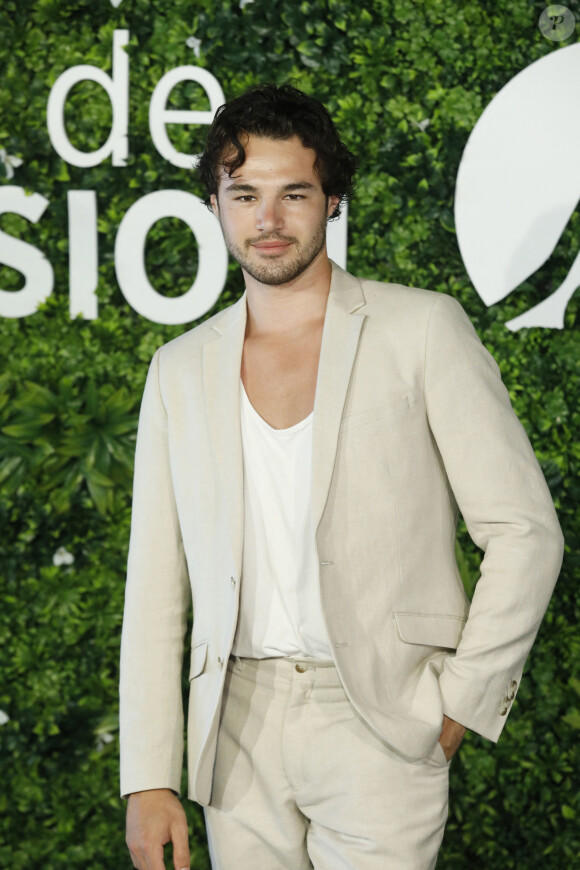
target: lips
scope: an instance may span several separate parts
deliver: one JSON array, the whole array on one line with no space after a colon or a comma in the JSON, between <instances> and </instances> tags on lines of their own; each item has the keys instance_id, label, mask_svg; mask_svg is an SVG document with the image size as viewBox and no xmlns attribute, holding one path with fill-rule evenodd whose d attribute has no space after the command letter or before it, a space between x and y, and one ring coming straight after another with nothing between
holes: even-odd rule
<instances>
[{"instance_id":1,"label":"lips","mask_svg":"<svg viewBox=\"0 0 580 870\"><path fill-rule=\"evenodd\" d=\"M266 241L262 242L254 243L255 248L266 253L273 253L280 252L287 249L290 245L290 242L274 241Z\"/></svg>"}]
</instances>

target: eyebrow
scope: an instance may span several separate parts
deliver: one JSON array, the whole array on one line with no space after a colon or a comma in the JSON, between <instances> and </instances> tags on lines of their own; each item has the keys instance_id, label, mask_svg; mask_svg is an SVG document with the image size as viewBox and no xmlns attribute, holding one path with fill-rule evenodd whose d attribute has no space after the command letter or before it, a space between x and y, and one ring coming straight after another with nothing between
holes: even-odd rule
<instances>
[{"instance_id":1,"label":"eyebrow","mask_svg":"<svg viewBox=\"0 0 580 870\"><path fill-rule=\"evenodd\" d=\"M257 192L257 188L251 184L235 182L226 186L226 192L236 192L253 193ZM290 192L298 190L308 190L315 189L315 185L306 181L302 182L295 182L284 185L281 189L281 192Z\"/></svg>"}]
</instances>

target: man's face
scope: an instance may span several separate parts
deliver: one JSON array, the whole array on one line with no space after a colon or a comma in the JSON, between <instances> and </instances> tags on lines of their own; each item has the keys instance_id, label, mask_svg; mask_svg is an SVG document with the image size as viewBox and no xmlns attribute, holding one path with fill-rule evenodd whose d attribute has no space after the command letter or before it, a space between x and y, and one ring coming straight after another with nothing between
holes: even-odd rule
<instances>
[{"instance_id":1,"label":"man's face","mask_svg":"<svg viewBox=\"0 0 580 870\"><path fill-rule=\"evenodd\" d=\"M217 196L211 196L212 209L219 218L228 250L245 272L259 282L268 285L281 285L292 281L304 272L319 257L325 255L326 223L339 201L338 196L326 197L314 167L316 156L313 150L304 147L298 137L285 140L274 140L264 137L250 136L243 142L246 154L246 162L230 177L223 169Z\"/></svg>"}]
</instances>

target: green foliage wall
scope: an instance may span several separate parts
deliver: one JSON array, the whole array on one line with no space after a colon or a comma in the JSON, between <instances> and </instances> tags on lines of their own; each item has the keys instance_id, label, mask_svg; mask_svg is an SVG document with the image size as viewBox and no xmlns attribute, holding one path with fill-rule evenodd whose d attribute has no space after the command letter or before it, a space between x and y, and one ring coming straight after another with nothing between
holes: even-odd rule
<instances>
[{"instance_id":1,"label":"green foliage wall","mask_svg":"<svg viewBox=\"0 0 580 870\"><path fill-rule=\"evenodd\" d=\"M0 727L0 866L20 870L35 862L47 869L129 867L123 832L124 807L118 796L117 684L119 639L130 512L130 487L136 420L147 364L156 347L186 329L147 323L127 305L116 284L112 258L116 231L127 208L144 193L170 187L203 194L192 173L172 167L155 151L148 129L148 105L154 86L167 70L193 62L212 71L229 99L255 82L291 80L326 103L348 144L361 157L360 184L349 214L349 269L361 275L435 289L459 298L499 363L517 411L537 451L558 508L568 545L563 572L507 727L497 747L469 734L453 766L450 819L438 868L570 868L580 859L580 761L579 515L580 347L577 297L569 304L565 330L530 329L511 334L503 324L557 288L577 251L580 221L576 212L558 249L562 258L540 284L526 284L502 303L486 309L468 280L457 248L453 222L454 183L462 151L481 110L518 71L561 46L544 39L536 25L545 2L467 2L370 0L363 4L345 0L257 0L243 4L233 0L125 0L116 8L106 0L2 0L0 20L0 148L23 161L10 182L45 195L51 204L36 226L12 215L0 217L0 228L41 248L55 268L55 292L36 314L22 320L0 320L0 572L0 708L10 719ZM112 167L110 159L88 171L66 165L53 150L46 129L46 105L51 86L66 68L86 62L110 71L113 30L130 29L130 160L125 168ZM96 189L99 203L99 320L69 320L66 192L72 189ZM181 293L190 285L198 260L189 230L169 219L157 224L146 247L150 278L160 293ZM85 82L72 90L66 125L74 145L92 151L107 138L112 114L107 97L97 87ZM204 128L175 127L170 133L176 147L191 154L202 148ZM467 586L474 585L479 558L464 533L457 548ZM175 89L173 107L208 109L207 98L195 84ZM208 867L200 812L189 805L196 868ZM239 271L233 266L218 308L230 303L242 290ZM21 274L0 265L0 288L16 291L23 284ZM192 35L201 40L199 59L185 43Z\"/></svg>"}]
</instances>

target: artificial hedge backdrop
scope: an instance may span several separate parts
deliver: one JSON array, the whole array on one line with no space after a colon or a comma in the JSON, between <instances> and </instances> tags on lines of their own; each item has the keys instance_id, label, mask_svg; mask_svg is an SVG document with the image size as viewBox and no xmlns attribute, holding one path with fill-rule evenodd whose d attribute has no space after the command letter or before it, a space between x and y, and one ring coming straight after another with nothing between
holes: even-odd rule
<instances>
[{"instance_id":1,"label":"artificial hedge backdrop","mask_svg":"<svg viewBox=\"0 0 580 870\"><path fill-rule=\"evenodd\" d=\"M557 288L578 249L580 217L574 214L548 273L487 310L470 283L458 252L453 221L454 184L462 151L479 114L503 85L531 62L577 39L579 30L564 44L545 40L536 24L546 2L471 0L454 5L442 0L311 0L155 0L2 0L0 18L0 184L16 184L46 197L51 203L37 225L11 214L0 216L0 229L40 248L55 268L55 292L36 314L23 319L0 319L0 562L2 599L0 609L0 867L114 870L131 865L124 844L124 806L118 796L118 655L131 501L132 458L140 396L153 349L188 328L152 324L131 310L118 289L113 264L114 239L121 218L135 200L153 190L172 188L203 194L193 174L166 163L151 142L147 115L152 89L166 71L187 63L210 69L230 99L255 82L291 80L326 103L349 146L361 157L360 185L350 208L348 266L356 274L448 292L465 306L481 337L499 362L517 411L535 447L558 508L568 546L563 572L506 729L497 747L470 733L452 767L450 818L438 868L573 868L580 860L580 767L579 508L580 352L578 294L568 306L565 330L530 329L511 334L503 324ZM90 170L68 166L52 148L46 128L46 106L51 86L66 68L87 62L110 72L114 29L130 30L130 155L127 167L113 167L110 159ZM97 190L99 214L99 319L69 319L66 192L73 189ZM183 294L196 272L196 245L187 226L166 218L151 231L145 256L150 279L160 294ZM93 150L106 141L112 120L109 99L98 86L85 82L72 89L67 110L67 132L78 149ZM189 804L195 868L208 868L201 813ZM175 146L188 154L201 150L205 127L177 127L170 132ZM457 551L468 590L477 578L478 555L464 533ZM193 83L172 92L173 107L208 109L207 96ZM239 270L233 266L217 309L228 304L242 292ZM0 265L0 289L17 291L24 282L21 273Z\"/></svg>"}]
</instances>

